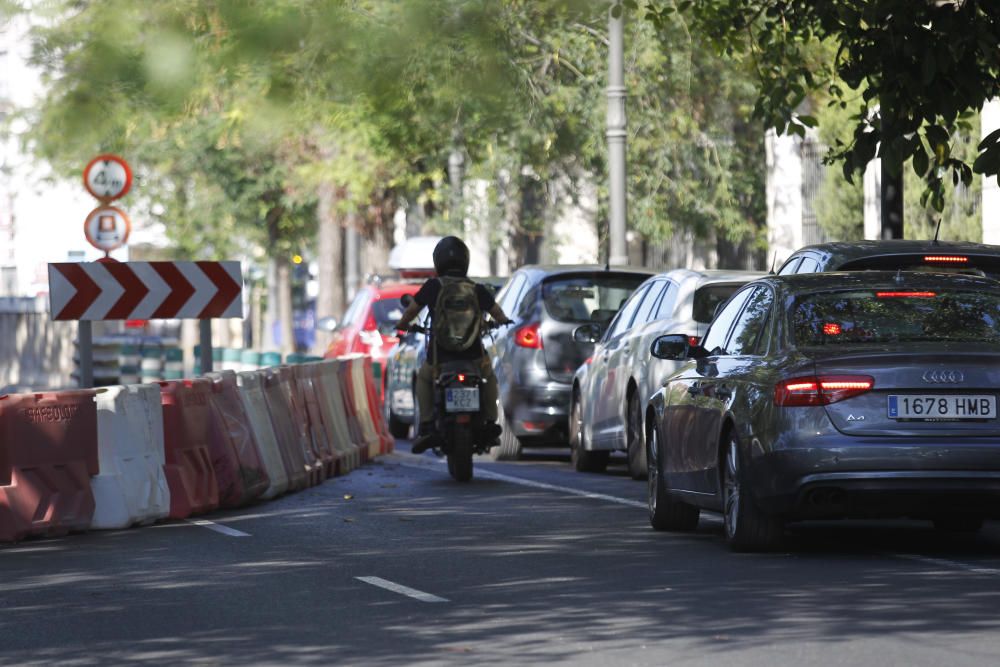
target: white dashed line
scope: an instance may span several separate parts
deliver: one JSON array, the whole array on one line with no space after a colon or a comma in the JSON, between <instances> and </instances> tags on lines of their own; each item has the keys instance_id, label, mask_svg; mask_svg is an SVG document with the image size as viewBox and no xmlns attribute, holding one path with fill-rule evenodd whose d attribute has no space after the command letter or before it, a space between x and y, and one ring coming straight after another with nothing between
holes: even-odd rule
<instances>
[{"instance_id":1,"label":"white dashed line","mask_svg":"<svg viewBox=\"0 0 1000 667\"><path fill-rule=\"evenodd\" d=\"M199 526L232 537L250 537L250 534L204 519L187 519L186 522L190 524Z\"/></svg>"},{"instance_id":2,"label":"white dashed line","mask_svg":"<svg viewBox=\"0 0 1000 667\"><path fill-rule=\"evenodd\" d=\"M374 576L368 576L364 577L354 577L365 583L378 587L424 602L432 603L443 602L448 602L447 599L424 592Z\"/></svg>"}]
</instances>

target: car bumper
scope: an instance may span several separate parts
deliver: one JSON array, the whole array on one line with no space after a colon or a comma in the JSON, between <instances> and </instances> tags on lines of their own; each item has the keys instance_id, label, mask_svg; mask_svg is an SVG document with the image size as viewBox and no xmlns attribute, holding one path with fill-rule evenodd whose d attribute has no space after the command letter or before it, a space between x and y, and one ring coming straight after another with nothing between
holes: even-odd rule
<instances>
[{"instance_id":1,"label":"car bumper","mask_svg":"<svg viewBox=\"0 0 1000 667\"><path fill-rule=\"evenodd\" d=\"M751 461L751 482L758 505L765 511L793 518L880 517L903 517L925 518L946 512L967 512L1000 518L1000 441L984 439L961 442L893 442L859 439L856 443L831 447L812 447L757 454Z\"/></svg>"},{"instance_id":2,"label":"car bumper","mask_svg":"<svg viewBox=\"0 0 1000 667\"><path fill-rule=\"evenodd\" d=\"M512 386L504 400L505 413L515 435L522 437L537 437L565 442L568 431L568 414L572 389L571 385L553 382L547 382L532 386Z\"/></svg>"}]
</instances>

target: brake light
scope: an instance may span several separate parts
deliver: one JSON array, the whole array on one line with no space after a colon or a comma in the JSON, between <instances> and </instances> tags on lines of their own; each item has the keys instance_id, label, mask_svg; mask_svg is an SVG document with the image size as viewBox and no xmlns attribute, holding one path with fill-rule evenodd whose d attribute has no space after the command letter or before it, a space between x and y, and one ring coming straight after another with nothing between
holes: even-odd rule
<instances>
[{"instance_id":1,"label":"brake light","mask_svg":"<svg viewBox=\"0 0 1000 667\"><path fill-rule=\"evenodd\" d=\"M459 383L464 383L466 378L465 374L459 374L457 375L457 379Z\"/></svg>"},{"instance_id":2,"label":"brake light","mask_svg":"<svg viewBox=\"0 0 1000 667\"><path fill-rule=\"evenodd\" d=\"M869 376L851 376L812 376L787 379L776 384L774 396L775 405L784 407L828 405L866 393L874 387L874 380Z\"/></svg>"},{"instance_id":3,"label":"brake light","mask_svg":"<svg viewBox=\"0 0 1000 667\"><path fill-rule=\"evenodd\" d=\"M934 263L968 263L968 258L964 256L938 255L931 255L923 257L925 262Z\"/></svg>"},{"instance_id":4,"label":"brake light","mask_svg":"<svg viewBox=\"0 0 1000 667\"><path fill-rule=\"evenodd\" d=\"M825 335L832 335L830 336L839 335L842 333L842 329L840 325L836 323L825 323L822 330Z\"/></svg>"},{"instance_id":5,"label":"brake light","mask_svg":"<svg viewBox=\"0 0 1000 667\"><path fill-rule=\"evenodd\" d=\"M583 363L585 365L589 365L592 363L593 359L592 355L591 357L586 358Z\"/></svg>"},{"instance_id":6,"label":"brake light","mask_svg":"<svg viewBox=\"0 0 1000 667\"><path fill-rule=\"evenodd\" d=\"M543 349L542 339L540 333L540 323L533 323L520 328L514 333L514 341L517 346L532 349Z\"/></svg>"},{"instance_id":7,"label":"brake light","mask_svg":"<svg viewBox=\"0 0 1000 667\"><path fill-rule=\"evenodd\" d=\"M695 347L699 345L700 339L698 336L689 336L688 339L688 343L691 347Z\"/></svg>"},{"instance_id":8,"label":"brake light","mask_svg":"<svg viewBox=\"0 0 1000 667\"><path fill-rule=\"evenodd\" d=\"M936 293L931 291L881 291L876 293L876 297L880 299L885 298L932 298L936 297Z\"/></svg>"}]
</instances>

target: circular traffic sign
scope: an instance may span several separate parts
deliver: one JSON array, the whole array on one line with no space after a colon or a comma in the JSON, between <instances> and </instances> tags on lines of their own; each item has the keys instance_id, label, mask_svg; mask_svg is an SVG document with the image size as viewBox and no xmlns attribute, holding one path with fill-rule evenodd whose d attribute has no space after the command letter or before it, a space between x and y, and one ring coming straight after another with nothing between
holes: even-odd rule
<instances>
[{"instance_id":1,"label":"circular traffic sign","mask_svg":"<svg viewBox=\"0 0 1000 667\"><path fill-rule=\"evenodd\" d=\"M111 154L104 154L96 157L88 163L83 172L85 189L97 199L107 202L123 197L130 189L133 177L132 172L127 162L121 157Z\"/></svg>"},{"instance_id":2,"label":"circular traffic sign","mask_svg":"<svg viewBox=\"0 0 1000 667\"><path fill-rule=\"evenodd\" d=\"M126 213L117 207L109 206L101 206L90 212L85 221L84 229L87 240L95 247L106 252L119 248L127 242L131 229L131 223Z\"/></svg>"}]
</instances>

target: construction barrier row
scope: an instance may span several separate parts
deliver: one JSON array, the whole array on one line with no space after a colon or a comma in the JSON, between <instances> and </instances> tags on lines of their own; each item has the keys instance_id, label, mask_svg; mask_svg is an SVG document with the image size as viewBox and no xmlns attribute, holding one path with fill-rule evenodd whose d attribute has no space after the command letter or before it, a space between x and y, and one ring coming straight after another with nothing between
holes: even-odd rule
<instances>
[{"instance_id":1,"label":"construction barrier row","mask_svg":"<svg viewBox=\"0 0 1000 667\"><path fill-rule=\"evenodd\" d=\"M234 508L313 486L332 476L344 474L375 457L392 451L394 443L378 405L370 358L355 355L332 360L239 372L224 370L205 377L84 390L0 396L0 541L14 541L33 536L49 536L90 529L116 529L202 514L218 508Z\"/></svg>"}]
</instances>

